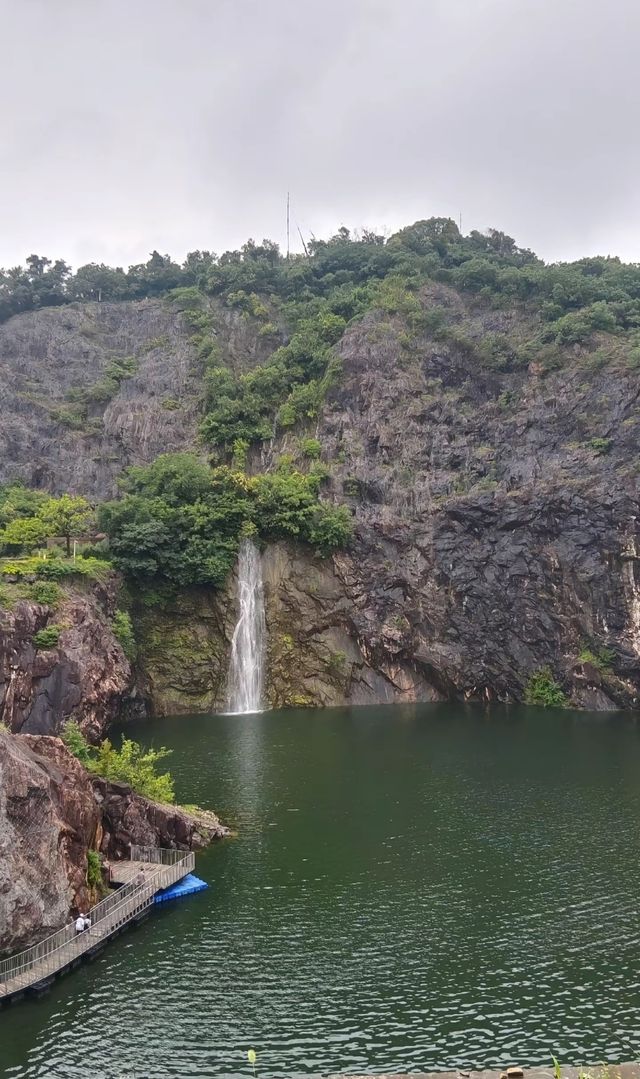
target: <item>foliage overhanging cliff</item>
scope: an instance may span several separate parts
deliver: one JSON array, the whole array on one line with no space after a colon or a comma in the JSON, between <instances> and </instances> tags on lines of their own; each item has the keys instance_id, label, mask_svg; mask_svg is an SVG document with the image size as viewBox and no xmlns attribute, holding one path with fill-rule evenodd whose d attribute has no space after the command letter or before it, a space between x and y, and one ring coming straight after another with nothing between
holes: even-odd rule
<instances>
[{"instance_id":1,"label":"foliage overhanging cliff","mask_svg":"<svg viewBox=\"0 0 640 1079\"><path fill-rule=\"evenodd\" d=\"M196 251L181 267L159 254L127 273L86 267L73 276L58 268L58 290L42 260L0 282L3 316L27 309L0 327L0 350L6 373L2 479L102 500L113 496L126 466L152 466L130 474L126 496L102 511L114 555L136 586L142 669L159 708L208 707L221 703L232 602L225 579L241 529L255 529L270 545L266 557L271 697L275 704L433 698L521 699L533 677L554 698L554 678L575 703L593 707L634 706L640 686L640 592L638 588L638 402L640 362L640 269L607 257L548 267L499 231L462 237L452 221L433 219L408 227L386 241L368 232L353 240L345 230L287 262L267 241L220 257ZM214 466L207 493L171 491L159 453L191 449ZM216 585L218 593L167 590L166 585Z\"/></svg>"}]
</instances>

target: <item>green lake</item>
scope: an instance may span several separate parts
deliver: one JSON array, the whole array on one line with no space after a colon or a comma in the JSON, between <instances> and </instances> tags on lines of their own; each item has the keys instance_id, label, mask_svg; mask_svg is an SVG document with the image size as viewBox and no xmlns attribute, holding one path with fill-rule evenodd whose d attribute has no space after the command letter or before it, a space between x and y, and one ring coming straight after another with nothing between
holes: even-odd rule
<instances>
[{"instance_id":1,"label":"green lake","mask_svg":"<svg viewBox=\"0 0 640 1079\"><path fill-rule=\"evenodd\" d=\"M640 1054L640 732L633 719L524 708L486 710L445 704L173 718L132 726L133 738L170 747L179 800L214 807L238 834L198 856L197 872L211 884L208 891L156 909L143 925L112 942L99 959L59 981L47 996L0 1011L0 1076L15 1079L164 1079L251 1075L246 1050L257 1050L259 1077L462 1068L549 1062L553 1052L563 1063L637 1059Z\"/></svg>"}]
</instances>

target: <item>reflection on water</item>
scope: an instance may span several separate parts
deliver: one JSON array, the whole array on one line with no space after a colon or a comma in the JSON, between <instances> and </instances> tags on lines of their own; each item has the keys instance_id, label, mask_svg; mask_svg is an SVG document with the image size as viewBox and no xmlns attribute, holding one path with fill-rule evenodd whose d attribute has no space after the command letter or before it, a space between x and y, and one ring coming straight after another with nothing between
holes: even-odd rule
<instances>
[{"instance_id":1,"label":"reflection on water","mask_svg":"<svg viewBox=\"0 0 640 1079\"><path fill-rule=\"evenodd\" d=\"M135 727L133 737L175 747L172 765L182 800L215 806L238 831L238 837L199 856L198 872L212 883L208 891L158 911L138 930L113 943L98 961L60 982L46 998L0 1013L0 1075L19 1077L204 1077L250 1075L245 1050L257 1049L260 1077L316 1073L414 1070L548 1062L551 1050L564 1061L633 1059L638 1056L640 744L633 722L525 709L491 711L439 705L170 719Z\"/></svg>"}]
</instances>

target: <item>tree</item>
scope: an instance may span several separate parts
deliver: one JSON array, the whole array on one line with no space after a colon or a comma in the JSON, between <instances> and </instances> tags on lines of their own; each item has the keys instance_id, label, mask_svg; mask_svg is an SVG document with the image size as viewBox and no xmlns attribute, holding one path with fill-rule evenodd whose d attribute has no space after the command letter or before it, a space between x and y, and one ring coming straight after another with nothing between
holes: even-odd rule
<instances>
[{"instance_id":1,"label":"tree","mask_svg":"<svg viewBox=\"0 0 640 1079\"><path fill-rule=\"evenodd\" d=\"M41 505L46 501L48 496L43 492L32 490L17 483L0 489L0 524L3 525L16 518L35 517Z\"/></svg>"},{"instance_id":2,"label":"tree","mask_svg":"<svg viewBox=\"0 0 640 1079\"><path fill-rule=\"evenodd\" d=\"M51 265L51 259L33 254L26 259L26 262L31 278L41 278L44 274L47 267Z\"/></svg>"},{"instance_id":3,"label":"tree","mask_svg":"<svg viewBox=\"0 0 640 1079\"><path fill-rule=\"evenodd\" d=\"M105 301L124 298L127 294L128 284L124 271L120 267L113 269L103 264L90 263L79 268L68 284L68 294L70 299Z\"/></svg>"},{"instance_id":4,"label":"tree","mask_svg":"<svg viewBox=\"0 0 640 1079\"><path fill-rule=\"evenodd\" d=\"M453 220L449 218L434 218L422 220L402 229L391 238L394 243L398 243L412 251L418 254L425 254L435 250L441 255L445 254L448 245L459 242L462 238L459 229Z\"/></svg>"},{"instance_id":5,"label":"tree","mask_svg":"<svg viewBox=\"0 0 640 1079\"><path fill-rule=\"evenodd\" d=\"M210 493L212 477L210 467L196 455L186 452L159 455L149 466L134 466L129 469L124 485L127 492L134 494L142 494L147 499L157 497L172 505L177 505L206 497Z\"/></svg>"},{"instance_id":6,"label":"tree","mask_svg":"<svg viewBox=\"0 0 640 1079\"><path fill-rule=\"evenodd\" d=\"M37 518L15 518L7 523L4 529L0 534L0 542L5 546L16 546L31 549L40 545L44 542L47 532L45 524Z\"/></svg>"},{"instance_id":7,"label":"tree","mask_svg":"<svg viewBox=\"0 0 640 1079\"><path fill-rule=\"evenodd\" d=\"M171 773L157 773L157 764L170 755L172 751L163 747L145 750L140 744L125 738L119 750L115 749L109 740L102 741L95 754L88 763L88 769L111 781L127 783L134 790L146 797L159 802L171 804L175 802L174 783Z\"/></svg>"},{"instance_id":8,"label":"tree","mask_svg":"<svg viewBox=\"0 0 640 1079\"><path fill-rule=\"evenodd\" d=\"M87 528L92 516L92 511L88 502L81 496L73 496L65 494L58 498L50 498L44 503L39 512L38 517L48 530L48 534L53 536L57 535L65 537L67 554L71 554L71 537L82 532Z\"/></svg>"}]
</instances>

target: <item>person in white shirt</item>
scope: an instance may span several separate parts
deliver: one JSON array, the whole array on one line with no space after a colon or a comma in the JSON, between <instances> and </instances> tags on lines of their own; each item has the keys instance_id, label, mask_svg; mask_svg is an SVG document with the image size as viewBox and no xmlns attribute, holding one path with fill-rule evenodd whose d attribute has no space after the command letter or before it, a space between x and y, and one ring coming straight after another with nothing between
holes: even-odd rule
<instances>
[{"instance_id":1,"label":"person in white shirt","mask_svg":"<svg viewBox=\"0 0 640 1079\"><path fill-rule=\"evenodd\" d=\"M84 915L79 914L75 922L75 929L77 934L82 933L86 928Z\"/></svg>"}]
</instances>

